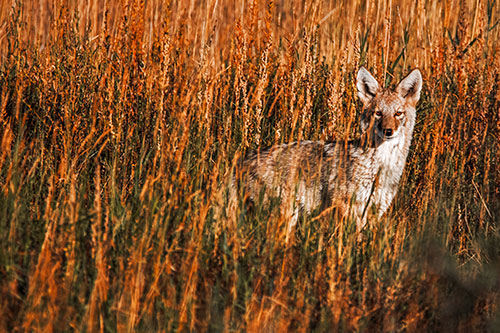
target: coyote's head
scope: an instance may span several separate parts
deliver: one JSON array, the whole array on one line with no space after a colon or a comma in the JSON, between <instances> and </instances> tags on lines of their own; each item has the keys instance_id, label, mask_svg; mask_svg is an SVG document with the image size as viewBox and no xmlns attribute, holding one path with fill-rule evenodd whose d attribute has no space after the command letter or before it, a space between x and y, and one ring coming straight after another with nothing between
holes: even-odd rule
<instances>
[{"instance_id":1,"label":"coyote's head","mask_svg":"<svg viewBox=\"0 0 500 333\"><path fill-rule=\"evenodd\" d=\"M374 135L383 140L390 140L398 137L407 124L415 122L415 107L420 97L420 93L422 85L422 76L418 69L414 70L402 80L394 91L391 90L381 89L375 78L362 66L357 74L357 81L358 95L365 107L360 119L362 131Z\"/></svg>"}]
</instances>

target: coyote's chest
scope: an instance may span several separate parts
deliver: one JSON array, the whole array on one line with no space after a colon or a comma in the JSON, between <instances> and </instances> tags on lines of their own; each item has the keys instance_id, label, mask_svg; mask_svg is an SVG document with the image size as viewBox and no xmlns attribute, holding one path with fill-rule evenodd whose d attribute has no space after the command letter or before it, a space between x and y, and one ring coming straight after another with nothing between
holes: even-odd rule
<instances>
[{"instance_id":1,"label":"coyote's chest","mask_svg":"<svg viewBox=\"0 0 500 333\"><path fill-rule=\"evenodd\" d=\"M403 171L407 155L407 151L404 138L402 137L396 139L384 142L379 146L361 155L355 168L353 182L351 188L352 193L355 194L357 209L361 211L361 214L373 205L376 207L379 214L383 214L396 194L399 181Z\"/></svg>"}]
</instances>

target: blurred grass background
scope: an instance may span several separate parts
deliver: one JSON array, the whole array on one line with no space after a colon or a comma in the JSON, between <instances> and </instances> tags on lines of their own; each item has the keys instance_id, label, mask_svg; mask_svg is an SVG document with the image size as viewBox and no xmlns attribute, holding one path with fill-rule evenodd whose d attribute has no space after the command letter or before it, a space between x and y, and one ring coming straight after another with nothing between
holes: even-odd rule
<instances>
[{"instance_id":1,"label":"blurred grass background","mask_svg":"<svg viewBox=\"0 0 500 333\"><path fill-rule=\"evenodd\" d=\"M500 327L500 171L500 4L494 0L416 1L399 0L363 1L185 1L92 0L22 1L0 2L0 331L260 331L492 331ZM425 78L412 147L396 199L383 219L371 222L361 241L351 223L333 218L303 217L290 243L284 243L285 224L276 207L258 205L251 210L241 201L235 218L224 218L228 177L237 157L252 149L300 139L332 140L356 137L361 106L356 96L355 72L363 64L387 87L395 84L414 67L420 68Z\"/></svg>"}]
</instances>

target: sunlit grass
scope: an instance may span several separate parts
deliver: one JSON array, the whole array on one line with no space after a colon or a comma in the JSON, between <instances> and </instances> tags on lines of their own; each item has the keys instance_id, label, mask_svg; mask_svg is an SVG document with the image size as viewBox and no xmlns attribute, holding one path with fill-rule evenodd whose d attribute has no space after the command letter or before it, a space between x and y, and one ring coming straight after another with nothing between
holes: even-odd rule
<instances>
[{"instance_id":1,"label":"sunlit grass","mask_svg":"<svg viewBox=\"0 0 500 333\"><path fill-rule=\"evenodd\" d=\"M19 1L0 5L0 331L86 330L91 331L179 331L183 330L358 331L482 331L499 327L500 207L500 23L500 4L495 1L419 1L341 2L336 6L317 1L205 1L61 1ZM346 139L357 136L360 107L353 77L362 64L389 87L417 66L425 77L410 154L399 189L389 212L380 220L372 220L360 238L353 223L328 214L302 217L289 243L285 242L286 224L277 205L246 205L241 192L233 208L227 195L228 181L237 159L252 149L301 139L320 140Z\"/></svg>"}]
</instances>

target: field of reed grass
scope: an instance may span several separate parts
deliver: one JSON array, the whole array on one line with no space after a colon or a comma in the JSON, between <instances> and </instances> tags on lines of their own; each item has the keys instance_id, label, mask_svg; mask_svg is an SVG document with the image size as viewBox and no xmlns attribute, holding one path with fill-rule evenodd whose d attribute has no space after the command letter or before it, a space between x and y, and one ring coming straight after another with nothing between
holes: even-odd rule
<instances>
[{"instance_id":1,"label":"field of reed grass","mask_svg":"<svg viewBox=\"0 0 500 333\"><path fill-rule=\"evenodd\" d=\"M462 0L298 1L156 0L24 1L1 1L0 7L0 331L427 331L492 331L500 328L500 3L494 0ZM371 220L360 238L352 221L302 216L289 243L284 241L286 222L275 205L246 206L241 193L235 217L226 213L228 178L237 159L253 149L296 140L337 140L357 137L360 108L354 77L361 64L370 70L384 86L391 87L416 66L422 70L424 83L411 150L397 196L384 218Z\"/></svg>"}]
</instances>

